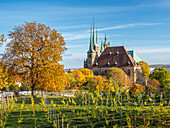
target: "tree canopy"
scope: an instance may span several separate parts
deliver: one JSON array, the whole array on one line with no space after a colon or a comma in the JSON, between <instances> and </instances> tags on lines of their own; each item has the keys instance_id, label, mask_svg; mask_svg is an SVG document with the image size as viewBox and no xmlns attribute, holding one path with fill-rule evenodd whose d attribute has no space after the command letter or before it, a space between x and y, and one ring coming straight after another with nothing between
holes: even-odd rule
<instances>
[{"instance_id":1,"label":"tree canopy","mask_svg":"<svg viewBox=\"0 0 170 128\"><path fill-rule=\"evenodd\" d=\"M5 81L5 77L4 68L5 67L4 63L0 60L0 89L5 86L5 82L4 84ZM0 47L2 45L5 40L6 42L6 39L4 35L2 34L0 37Z\"/></svg>"},{"instance_id":2,"label":"tree canopy","mask_svg":"<svg viewBox=\"0 0 170 128\"><path fill-rule=\"evenodd\" d=\"M131 82L129 78L123 70L119 68L115 67L114 68L110 68L106 73L107 80L108 79L114 80L116 84L120 87L129 86L131 85Z\"/></svg>"},{"instance_id":3,"label":"tree canopy","mask_svg":"<svg viewBox=\"0 0 170 128\"><path fill-rule=\"evenodd\" d=\"M33 95L35 88L42 89L49 89L54 91L56 90L60 90L63 86L64 88L64 72L63 65L59 64L60 61L62 61L62 55L66 49L65 44L64 38L54 28L53 30L48 26L35 22L25 22L24 24L14 27L14 29L9 33L9 37L11 40L7 45L6 53L5 54L4 58L5 62L8 66L9 67L14 67L15 72L21 76L23 82L27 82L31 87L32 89L32 93Z\"/></svg>"},{"instance_id":4,"label":"tree canopy","mask_svg":"<svg viewBox=\"0 0 170 128\"><path fill-rule=\"evenodd\" d=\"M161 68L162 67L159 67L155 68L153 72L150 76L151 79L155 79L159 81L161 89L164 90L170 89L170 72L168 72L168 70L163 67Z\"/></svg>"},{"instance_id":5,"label":"tree canopy","mask_svg":"<svg viewBox=\"0 0 170 128\"><path fill-rule=\"evenodd\" d=\"M78 87L85 83L86 82L86 78L84 74L79 70L75 69L77 70L73 70L71 73L73 74L74 78L75 78L76 84Z\"/></svg>"},{"instance_id":6,"label":"tree canopy","mask_svg":"<svg viewBox=\"0 0 170 128\"><path fill-rule=\"evenodd\" d=\"M86 81L87 81L93 77L94 75L92 70L85 68L80 68L79 70L85 75Z\"/></svg>"},{"instance_id":7,"label":"tree canopy","mask_svg":"<svg viewBox=\"0 0 170 128\"><path fill-rule=\"evenodd\" d=\"M144 61L139 61L139 65L141 66L142 72L147 78L149 78L150 72L149 65Z\"/></svg>"}]
</instances>

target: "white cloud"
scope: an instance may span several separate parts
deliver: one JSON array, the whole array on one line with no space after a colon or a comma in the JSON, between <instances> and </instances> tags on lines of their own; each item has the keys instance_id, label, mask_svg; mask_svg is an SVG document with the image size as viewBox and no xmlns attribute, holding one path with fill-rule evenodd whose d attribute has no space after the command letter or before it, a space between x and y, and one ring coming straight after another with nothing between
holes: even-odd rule
<instances>
[{"instance_id":1,"label":"white cloud","mask_svg":"<svg viewBox=\"0 0 170 128\"><path fill-rule=\"evenodd\" d=\"M170 48L138 48L140 49L135 49L135 51L137 51L139 53L143 53L147 54L154 53L166 53L170 54Z\"/></svg>"},{"instance_id":2,"label":"white cloud","mask_svg":"<svg viewBox=\"0 0 170 128\"><path fill-rule=\"evenodd\" d=\"M132 24L128 24L115 26L111 27L107 27L99 29L97 30L99 31L110 30L119 29L132 27L141 26L147 26L158 25L162 23L134 23Z\"/></svg>"},{"instance_id":3,"label":"white cloud","mask_svg":"<svg viewBox=\"0 0 170 128\"><path fill-rule=\"evenodd\" d=\"M67 32L63 32L63 37L64 35L65 40L72 40L85 39L89 39L90 35L90 30L79 30L81 31ZM162 23L133 23L131 24L127 24L121 25L110 27L100 28L96 30L101 31L110 30L119 29L128 28L140 26L149 26L158 25ZM104 34L102 33L98 33L98 38L103 38L104 36ZM118 34L114 34L114 35L111 36L113 37L121 36ZM71 25L70 27L72 27Z\"/></svg>"}]
</instances>

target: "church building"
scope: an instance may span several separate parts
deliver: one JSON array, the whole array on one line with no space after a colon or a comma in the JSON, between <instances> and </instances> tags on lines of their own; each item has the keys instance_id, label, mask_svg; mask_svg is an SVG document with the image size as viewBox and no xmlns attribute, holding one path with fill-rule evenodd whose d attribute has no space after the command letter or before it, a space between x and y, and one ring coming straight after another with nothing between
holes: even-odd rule
<instances>
[{"instance_id":1,"label":"church building","mask_svg":"<svg viewBox=\"0 0 170 128\"><path fill-rule=\"evenodd\" d=\"M84 68L88 68L92 70L93 70L94 74L97 75L105 75L105 74L109 68L116 67L121 68L129 77L132 81L134 83L138 83L139 80L141 76L141 68L138 64L138 61L141 60L134 51L127 51L124 46L120 46L112 47L110 46L110 42L107 42L107 38L105 34L104 42L101 42L101 47L99 51L99 49L97 33L97 30L95 30L94 22L93 24L93 28L91 28L90 35L90 42L89 49L87 53L87 58L88 59L84 60ZM137 61L131 56L134 55L137 59Z\"/></svg>"}]
</instances>

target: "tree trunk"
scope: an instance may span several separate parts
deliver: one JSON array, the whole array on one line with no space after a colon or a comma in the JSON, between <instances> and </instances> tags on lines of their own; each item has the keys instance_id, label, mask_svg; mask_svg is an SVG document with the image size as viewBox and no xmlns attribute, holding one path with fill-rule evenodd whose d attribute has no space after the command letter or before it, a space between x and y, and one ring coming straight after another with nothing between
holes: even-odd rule
<instances>
[{"instance_id":1,"label":"tree trunk","mask_svg":"<svg viewBox=\"0 0 170 128\"><path fill-rule=\"evenodd\" d=\"M36 98L36 94L35 85L33 82L32 89L31 95L34 97L32 98Z\"/></svg>"}]
</instances>

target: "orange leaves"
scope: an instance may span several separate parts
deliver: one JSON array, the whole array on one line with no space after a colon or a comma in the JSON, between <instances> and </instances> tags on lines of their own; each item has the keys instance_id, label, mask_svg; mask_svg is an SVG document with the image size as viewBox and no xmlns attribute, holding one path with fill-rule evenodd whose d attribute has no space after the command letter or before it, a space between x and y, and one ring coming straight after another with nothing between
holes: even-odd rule
<instances>
[{"instance_id":1,"label":"orange leaves","mask_svg":"<svg viewBox=\"0 0 170 128\"><path fill-rule=\"evenodd\" d=\"M81 71L76 69L75 71L74 69L71 73L73 74L76 81L76 84L79 86L86 82L86 80L85 76Z\"/></svg>"},{"instance_id":2,"label":"orange leaves","mask_svg":"<svg viewBox=\"0 0 170 128\"><path fill-rule=\"evenodd\" d=\"M158 80L154 79L150 80L148 84L149 84L149 88L148 86L149 91L156 93L160 91L161 87L160 89L160 84Z\"/></svg>"},{"instance_id":3,"label":"orange leaves","mask_svg":"<svg viewBox=\"0 0 170 128\"><path fill-rule=\"evenodd\" d=\"M116 84L120 87L122 87L131 86L131 82L129 78L123 70L119 68L115 67L116 68L111 68L106 72L106 76L107 78L112 80L115 81Z\"/></svg>"},{"instance_id":4,"label":"orange leaves","mask_svg":"<svg viewBox=\"0 0 170 128\"><path fill-rule=\"evenodd\" d=\"M105 84L106 86L105 80L106 79L99 75L97 76L95 76L94 79L94 83L96 86L96 90L99 92L103 91Z\"/></svg>"},{"instance_id":5,"label":"orange leaves","mask_svg":"<svg viewBox=\"0 0 170 128\"><path fill-rule=\"evenodd\" d=\"M138 84L134 84L131 89L133 93L136 93L134 94L139 95L139 93L143 92L144 91L144 87Z\"/></svg>"},{"instance_id":6,"label":"orange leaves","mask_svg":"<svg viewBox=\"0 0 170 128\"><path fill-rule=\"evenodd\" d=\"M0 45L7 40L5 36L4 35L3 33L0 37Z\"/></svg>"},{"instance_id":7,"label":"orange leaves","mask_svg":"<svg viewBox=\"0 0 170 128\"><path fill-rule=\"evenodd\" d=\"M65 86L65 80L64 76L65 76L64 70L62 65L58 64L60 63L58 62L62 60L62 55L66 49L65 44L64 38L55 30L51 30L49 26L35 22L26 22L20 26L14 27L13 31L10 32L9 36L12 40L7 44L7 48L4 60L5 59L6 63L12 64L15 68L13 69L18 73L19 70L23 71L22 72L21 77L27 79L22 79L23 81L21 82L29 83L30 86L35 88L35 87L39 89L41 88L48 90L62 90Z\"/></svg>"}]
</instances>

